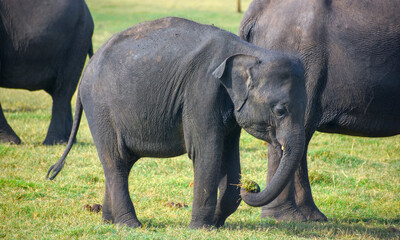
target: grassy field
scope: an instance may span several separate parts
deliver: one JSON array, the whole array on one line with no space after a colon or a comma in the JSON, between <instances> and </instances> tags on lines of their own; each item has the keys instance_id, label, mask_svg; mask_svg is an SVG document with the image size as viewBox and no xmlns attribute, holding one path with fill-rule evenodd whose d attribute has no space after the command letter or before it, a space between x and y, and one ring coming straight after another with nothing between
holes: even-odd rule
<instances>
[{"instance_id":1,"label":"grassy field","mask_svg":"<svg viewBox=\"0 0 400 240\"><path fill-rule=\"evenodd\" d=\"M85 118L82 120L77 143L72 149L63 170L54 181L46 181L45 176L48 168L58 160L64 149L64 145L50 147L42 145L50 120L51 98L43 92L31 92L20 90L0 89L0 98L7 120L24 142L20 146L0 144L0 238L11 239L214 239L307 239L311 238L336 239L400 239L400 136L378 139L352 137L316 133L309 148L309 168L315 202L330 220L324 223L283 223L268 219L260 219L260 209L250 207L242 203L237 212L228 219L224 229L209 231L188 229L191 213L193 172L191 161L185 156L169 159L141 159L133 168L130 179L130 191L138 216L144 227L140 229L130 229L102 223L100 213L96 214L83 209L86 204L103 203L104 175ZM95 49L99 48L112 34L127 28L137 23L165 16L179 16L214 25L236 33L242 14L235 13L236 1L220 0L191 1L187 0L146 1L132 0L87 0L96 25L94 40ZM262 142L244 133L241 140L242 172L264 187L267 162L267 149ZM171 202L186 204L182 209L168 206ZM242 1L242 8L247 9L250 0Z\"/></svg>"}]
</instances>

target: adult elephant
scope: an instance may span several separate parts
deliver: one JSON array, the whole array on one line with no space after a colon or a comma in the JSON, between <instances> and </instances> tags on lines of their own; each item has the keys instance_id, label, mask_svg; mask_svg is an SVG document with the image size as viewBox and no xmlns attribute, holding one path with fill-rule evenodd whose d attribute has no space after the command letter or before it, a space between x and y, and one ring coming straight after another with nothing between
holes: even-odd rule
<instances>
[{"instance_id":1,"label":"adult elephant","mask_svg":"<svg viewBox=\"0 0 400 240\"><path fill-rule=\"evenodd\" d=\"M313 200L307 170L307 147L315 131L370 137L384 137L400 134L400 0L377 1L366 0L256 0L251 3L242 20L238 34L244 39L261 47L291 53L296 53L303 59L306 71L307 104L305 120L306 146L300 165L294 178L276 200L262 208L262 216L293 220L293 219L326 220L326 216L319 211ZM268 180L272 177L279 162L277 149L269 145L269 153Z\"/></svg>"},{"instance_id":2,"label":"adult elephant","mask_svg":"<svg viewBox=\"0 0 400 240\"><path fill-rule=\"evenodd\" d=\"M91 39L94 26L90 12L84 0L0 0L0 87L33 90L44 90L51 95L53 102L51 122L44 143L49 145L67 141L72 127L72 118L70 101L75 91L87 54L93 55ZM21 142L19 138L7 123L0 104L0 141L19 144Z\"/></svg>"}]
</instances>

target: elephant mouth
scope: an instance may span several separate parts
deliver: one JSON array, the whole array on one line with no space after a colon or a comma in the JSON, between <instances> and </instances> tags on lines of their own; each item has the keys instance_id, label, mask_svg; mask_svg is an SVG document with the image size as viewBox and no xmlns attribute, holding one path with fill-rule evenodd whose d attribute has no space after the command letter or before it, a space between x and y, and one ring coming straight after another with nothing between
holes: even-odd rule
<instances>
[{"instance_id":1,"label":"elephant mouth","mask_svg":"<svg viewBox=\"0 0 400 240\"><path fill-rule=\"evenodd\" d=\"M273 141L274 137L274 132L272 128L273 127L267 126L268 127L262 126L258 126L254 127L243 127L243 129L251 135L256 138L264 141L270 143L275 142Z\"/></svg>"}]
</instances>

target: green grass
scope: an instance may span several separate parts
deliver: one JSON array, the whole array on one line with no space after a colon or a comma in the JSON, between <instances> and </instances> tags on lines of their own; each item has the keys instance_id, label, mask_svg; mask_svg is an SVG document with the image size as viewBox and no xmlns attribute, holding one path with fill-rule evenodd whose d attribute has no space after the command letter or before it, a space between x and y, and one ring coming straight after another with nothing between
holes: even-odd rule
<instances>
[{"instance_id":1,"label":"green grass","mask_svg":"<svg viewBox=\"0 0 400 240\"><path fill-rule=\"evenodd\" d=\"M260 209L250 207L242 203L237 211L227 220L226 227L218 231L190 230L188 226L191 214L193 170L191 161L185 156L169 159L141 159L133 168L130 179L130 191L138 216L144 227L140 229L130 229L102 223L100 215L83 210L86 204L103 203L104 175L85 118L82 119L77 143L72 149L63 170L54 181L44 180L48 168L58 160L64 149L64 145L50 147L42 145L50 120L51 98L42 91L34 92L19 90L0 89L0 98L7 120L24 142L20 146L0 144L0 238L11 239L180 239L303 239L314 238L337 239L400 239L400 136L379 139L363 138L317 133L310 144L309 153L309 170L315 202L330 220L325 223L283 223L268 219L260 219ZM203 23L212 24L236 33L242 14L234 13L236 1L194 1L184 0L151 1L125 0L121 1L87 0L96 24L94 39L96 50L113 34L140 22L166 16L177 16L189 18ZM261 188L265 187L267 151L264 143L244 133L241 140L242 171L245 176L257 182ZM187 208L174 208L167 205L171 202L187 204ZM242 1L244 10L250 1Z\"/></svg>"}]
</instances>

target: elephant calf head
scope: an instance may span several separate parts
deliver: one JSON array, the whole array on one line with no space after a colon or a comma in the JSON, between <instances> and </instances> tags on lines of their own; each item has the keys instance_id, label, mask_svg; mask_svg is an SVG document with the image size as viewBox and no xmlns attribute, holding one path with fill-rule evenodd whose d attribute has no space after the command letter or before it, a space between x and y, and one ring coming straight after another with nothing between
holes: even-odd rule
<instances>
[{"instance_id":1,"label":"elephant calf head","mask_svg":"<svg viewBox=\"0 0 400 240\"><path fill-rule=\"evenodd\" d=\"M233 102L235 109L234 114L238 123L242 128L255 137L263 140L281 149L281 163L270 185L263 191L259 193L250 193L242 190L242 199L251 206L262 206L273 200L284 188L297 168L305 147L304 120L306 101L306 97L303 65L299 60L285 55L275 56L267 59L263 59L253 56L239 54L228 57L214 72L214 77L218 78L226 89Z\"/></svg>"}]
</instances>

